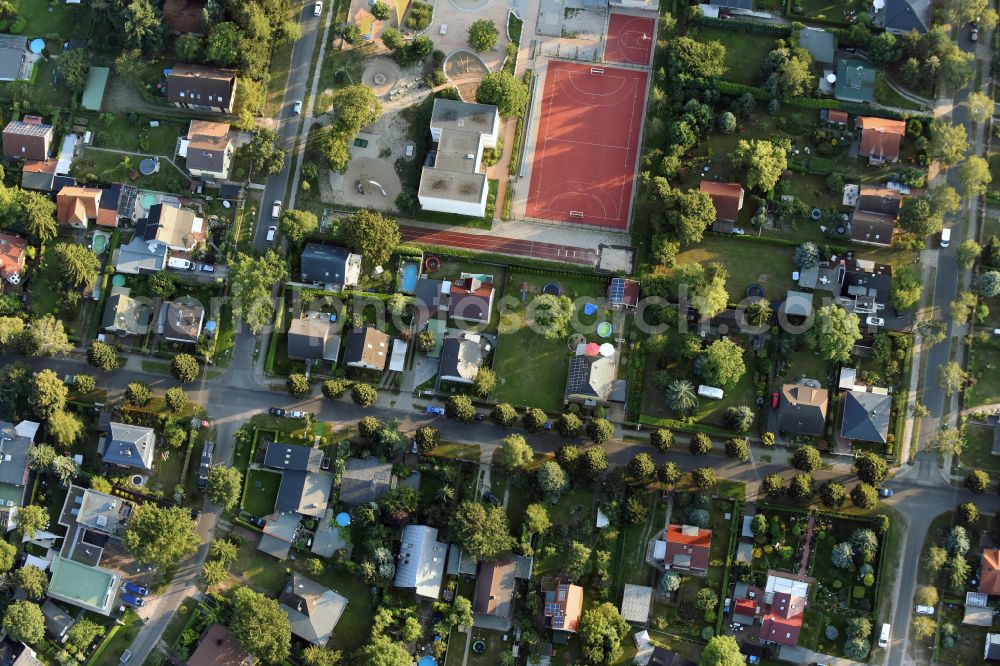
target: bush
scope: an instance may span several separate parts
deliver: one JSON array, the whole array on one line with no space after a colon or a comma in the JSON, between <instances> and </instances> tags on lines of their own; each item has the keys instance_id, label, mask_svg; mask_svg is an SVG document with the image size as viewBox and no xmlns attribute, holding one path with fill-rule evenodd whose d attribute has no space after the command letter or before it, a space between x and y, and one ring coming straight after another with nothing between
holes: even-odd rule
<instances>
[{"instance_id":1,"label":"bush","mask_svg":"<svg viewBox=\"0 0 1000 666\"><path fill-rule=\"evenodd\" d=\"M304 374L293 374L288 376L286 383L286 387L290 395L296 398L302 398L309 394L310 389L308 380Z\"/></svg>"},{"instance_id":2,"label":"bush","mask_svg":"<svg viewBox=\"0 0 1000 666\"><path fill-rule=\"evenodd\" d=\"M830 625L825 628L824 634L828 640L836 640L839 636L839 630L834 625Z\"/></svg>"}]
</instances>

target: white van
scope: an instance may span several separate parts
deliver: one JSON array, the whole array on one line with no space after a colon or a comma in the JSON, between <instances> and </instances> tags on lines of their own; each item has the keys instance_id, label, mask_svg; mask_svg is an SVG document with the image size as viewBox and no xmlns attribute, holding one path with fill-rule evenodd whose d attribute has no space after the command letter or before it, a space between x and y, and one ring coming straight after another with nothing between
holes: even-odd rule
<instances>
[{"instance_id":1,"label":"white van","mask_svg":"<svg viewBox=\"0 0 1000 666\"><path fill-rule=\"evenodd\" d=\"M266 240L268 242L273 242L275 238L277 227L275 226L270 226L267 231Z\"/></svg>"},{"instance_id":2,"label":"white van","mask_svg":"<svg viewBox=\"0 0 1000 666\"><path fill-rule=\"evenodd\" d=\"M926 615L930 616L934 615L934 609L932 606L922 605L916 605L915 609L915 613L919 615Z\"/></svg>"},{"instance_id":3,"label":"white van","mask_svg":"<svg viewBox=\"0 0 1000 666\"><path fill-rule=\"evenodd\" d=\"M944 228L941 233L940 242L940 247L944 248L948 247L950 243L951 229L949 228Z\"/></svg>"},{"instance_id":4,"label":"white van","mask_svg":"<svg viewBox=\"0 0 1000 666\"><path fill-rule=\"evenodd\" d=\"M878 646L881 648L885 648L888 644L890 639L891 625L888 623L883 624L878 642Z\"/></svg>"},{"instance_id":5,"label":"white van","mask_svg":"<svg viewBox=\"0 0 1000 666\"><path fill-rule=\"evenodd\" d=\"M721 389L716 387L705 385L699 385L696 393L700 396L713 399L720 400L724 398L724 391Z\"/></svg>"},{"instance_id":6,"label":"white van","mask_svg":"<svg viewBox=\"0 0 1000 666\"><path fill-rule=\"evenodd\" d=\"M282 203L279 199L273 202L272 211L272 219L276 220L280 218L282 210Z\"/></svg>"},{"instance_id":7,"label":"white van","mask_svg":"<svg viewBox=\"0 0 1000 666\"><path fill-rule=\"evenodd\" d=\"M169 268L181 270L192 270L192 263L190 260L182 258L169 258L167 264Z\"/></svg>"}]
</instances>

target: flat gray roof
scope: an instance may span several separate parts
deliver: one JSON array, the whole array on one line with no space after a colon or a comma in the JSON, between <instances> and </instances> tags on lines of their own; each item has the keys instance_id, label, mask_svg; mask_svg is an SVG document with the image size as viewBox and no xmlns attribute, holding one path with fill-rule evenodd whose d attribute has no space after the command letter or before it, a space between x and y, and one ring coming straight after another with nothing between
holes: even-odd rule
<instances>
[{"instance_id":1,"label":"flat gray roof","mask_svg":"<svg viewBox=\"0 0 1000 666\"><path fill-rule=\"evenodd\" d=\"M434 166L423 168L419 188L419 194L431 197L478 203L487 184L486 173L477 173L479 148L483 135L491 135L497 130L498 118L496 106L441 99L435 99L430 126L440 132Z\"/></svg>"}]
</instances>

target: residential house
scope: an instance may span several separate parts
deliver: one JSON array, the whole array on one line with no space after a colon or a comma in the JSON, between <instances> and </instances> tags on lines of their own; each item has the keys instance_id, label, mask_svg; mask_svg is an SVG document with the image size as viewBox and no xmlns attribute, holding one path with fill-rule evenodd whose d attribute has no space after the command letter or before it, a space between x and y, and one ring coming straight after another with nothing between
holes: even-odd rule
<instances>
[{"instance_id":1,"label":"residential house","mask_svg":"<svg viewBox=\"0 0 1000 666\"><path fill-rule=\"evenodd\" d=\"M151 428L112 422L109 425L109 432L103 442L103 450L99 447L104 464L133 469L148 471L152 470L155 447L155 433Z\"/></svg>"},{"instance_id":2,"label":"residential house","mask_svg":"<svg viewBox=\"0 0 1000 666\"><path fill-rule=\"evenodd\" d=\"M576 351L569 364L565 393L566 402L580 403L588 406L594 406L609 401L616 382L616 362L613 351L607 356L596 343L582 343L577 346Z\"/></svg>"},{"instance_id":3,"label":"residential house","mask_svg":"<svg viewBox=\"0 0 1000 666\"><path fill-rule=\"evenodd\" d=\"M4 233L0 233L0 277L12 286L20 283L26 260L27 241L19 236Z\"/></svg>"},{"instance_id":4,"label":"residential house","mask_svg":"<svg viewBox=\"0 0 1000 666\"><path fill-rule=\"evenodd\" d=\"M136 199L138 198L138 188L130 185L124 185L116 183L102 190L97 219L97 225L112 228L117 227L120 218L133 219Z\"/></svg>"},{"instance_id":5,"label":"residential house","mask_svg":"<svg viewBox=\"0 0 1000 666\"><path fill-rule=\"evenodd\" d=\"M610 280L608 301L610 306L615 309L624 309L633 310L637 308L640 295L640 282L632 279L615 277Z\"/></svg>"},{"instance_id":6,"label":"residential house","mask_svg":"<svg viewBox=\"0 0 1000 666\"><path fill-rule=\"evenodd\" d=\"M144 241L141 237L135 236L127 244L120 246L115 252L114 260L115 270L120 273L134 275L156 273L166 268L169 252L169 248L161 243Z\"/></svg>"},{"instance_id":7,"label":"residential house","mask_svg":"<svg viewBox=\"0 0 1000 666\"><path fill-rule=\"evenodd\" d=\"M344 365L362 369L384 371L388 359L390 337L388 335L372 327L354 328L348 334L344 354Z\"/></svg>"},{"instance_id":8,"label":"residential house","mask_svg":"<svg viewBox=\"0 0 1000 666\"><path fill-rule=\"evenodd\" d=\"M162 11L163 24L173 33L202 35L205 31L204 18L207 3L202 0L165 0Z\"/></svg>"},{"instance_id":9,"label":"residential house","mask_svg":"<svg viewBox=\"0 0 1000 666\"><path fill-rule=\"evenodd\" d=\"M981 561L978 591L991 596L1000 596L1000 549L992 548L983 548L981 555Z\"/></svg>"},{"instance_id":10,"label":"residential house","mask_svg":"<svg viewBox=\"0 0 1000 666\"><path fill-rule=\"evenodd\" d=\"M729 182L725 183L706 180L701 180L699 190L711 197L716 213L716 219L719 221L735 223L744 202L744 190L740 184Z\"/></svg>"},{"instance_id":11,"label":"residential house","mask_svg":"<svg viewBox=\"0 0 1000 666\"><path fill-rule=\"evenodd\" d=\"M35 651L24 643L15 641L8 635L4 643L0 643L0 663L4 666L45 666L46 662L41 661Z\"/></svg>"},{"instance_id":12,"label":"residential house","mask_svg":"<svg viewBox=\"0 0 1000 666\"><path fill-rule=\"evenodd\" d=\"M856 126L861 132L858 155L867 158L870 165L880 165L898 162L902 140L905 134L906 126L905 121L874 117L859 116L856 120Z\"/></svg>"},{"instance_id":13,"label":"residential house","mask_svg":"<svg viewBox=\"0 0 1000 666\"><path fill-rule=\"evenodd\" d=\"M53 191L58 161L54 159L47 159L45 160L26 160L23 164L22 168L21 185L22 189L44 192L48 193Z\"/></svg>"},{"instance_id":14,"label":"residential house","mask_svg":"<svg viewBox=\"0 0 1000 666\"><path fill-rule=\"evenodd\" d=\"M194 344L198 342L202 329L205 317L205 307L192 298L166 302L161 305L160 325L163 339L172 342L187 344Z\"/></svg>"},{"instance_id":15,"label":"residential house","mask_svg":"<svg viewBox=\"0 0 1000 666\"><path fill-rule=\"evenodd\" d=\"M22 121L12 120L5 126L2 137L3 147L3 153L4 157L26 160L44 161L48 159L51 146L54 136L54 126L44 124L41 117L25 115Z\"/></svg>"},{"instance_id":16,"label":"residential house","mask_svg":"<svg viewBox=\"0 0 1000 666\"><path fill-rule=\"evenodd\" d=\"M813 435L818 436L824 434L828 407L829 395L826 389L798 384L786 384L782 386L777 417L777 427L779 431L791 435Z\"/></svg>"},{"instance_id":17,"label":"residential house","mask_svg":"<svg viewBox=\"0 0 1000 666\"><path fill-rule=\"evenodd\" d=\"M820 112L821 121L829 125L841 128L845 128L848 124L849 120L849 115L846 111L827 109L822 109Z\"/></svg>"},{"instance_id":18,"label":"residential house","mask_svg":"<svg viewBox=\"0 0 1000 666\"><path fill-rule=\"evenodd\" d=\"M873 25L884 28L887 32L897 35L905 35L915 31L921 34L926 33L931 24L931 0L885 0L881 7L877 3L871 17Z\"/></svg>"},{"instance_id":19,"label":"residential house","mask_svg":"<svg viewBox=\"0 0 1000 666\"><path fill-rule=\"evenodd\" d=\"M422 209L482 218L485 214L489 189L488 180L484 169L480 169L483 152L486 148L496 148L500 121L498 109L495 105L477 104L439 98L434 100L429 130L436 149L429 151L422 170L418 190L418 199Z\"/></svg>"},{"instance_id":20,"label":"residential house","mask_svg":"<svg viewBox=\"0 0 1000 666\"><path fill-rule=\"evenodd\" d=\"M417 596L435 600L439 597L447 553L447 545L438 541L438 529L429 526L410 524L403 528L394 581L394 586L407 589L414 589Z\"/></svg>"},{"instance_id":21,"label":"residential house","mask_svg":"<svg viewBox=\"0 0 1000 666\"><path fill-rule=\"evenodd\" d=\"M884 388L870 391L860 390L852 390L845 393L841 429L841 436L847 439L885 444L888 439L892 398Z\"/></svg>"},{"instance_id":22,"label":"residential house","mask_svg":"<svg viewBox=\"0 0 1000 666\"><path fill-rule=\"evenodd\" d=\"M74 485L70 485L58 518L58 524L66 528L66 532L60 551L62 557L91 566L99 565L106 545L112 541L120 541L135 507L133 503L123 498Z\"/></svg>"},{"instance_id":23,"label":"residential house","mask_svg":"<svg viewBox=\"0 0 1000 666\"><path fill-rule=\"evenodd\" d=\"M447 312L448 308L446 288L450 291L451 282L420 276L417 281L415 289L415 305L414 326L419 329L430 320L434 318L441 312Z\"/></svg>"},{"instance_id":24,"label":"residential house","mask_svg":"<svg viewBox=\"0 0 1000 666\"><path fill-rule=\"evenodd\" d=\"M307 361L318 361L325 360L334 362L338 361L341 341L335 322L331 322L331 314L319 312L308 312L303 316L292 320L287 331L287 353L289 358Z\"/></svg>"},{"instance_id":25,"label":"residential house","mask_svg":"<svg viewBox=\"0 0 1000 666\"><path fill-rule=\"evenodd\" d=\"M196 178L224 180L228 178L235 149L229 135L230 127L228 123L219 123L201 120L191 120L186 138L180 141L179 157L185 157L187 169Z\"/></svg>"},{"instance_id":26,"label":"residential house","mask_svg":"<svg viewBox=\"0 0 1000 666\"><path fill-rule=\"evenodd\" d=\"M348 599L337 593L303 576L297 572L293 572L278 599L279 605L288 616L291 627L292 634L314 645L323 646L328 642L348 603Z\"/></svg>"},{"instance_id":27,"label":"residential house","mask_svg":"<svg viewBox=\"0 0 1000 666\"><path fill-rule=\"evenodd\" d=\"M712 537L712 530L689 525L668 524L663 541L654 545L654 559L661 562L666 570L683 572L689 575L705 575L709 567L709 559Z\"/></svg>"},{"instance_id":28,"label":"residential house","mask_svg":"<svg viewBox=\"0 0 1000 666\"><path fill-rule=\"evenodd\" d=\"M831 32L820 28L804 27L798 32L798 46L807 50L812 55L813 61L821 65L831 65L835 62L836 36Z\"/></svg>"},{"instance_id":29,"label":"residential house","mask_svg":"<svg viewBox=\"0 0 1000 666\"><path fill-rule=\"evenodd\" d=\"M463 273L460 279L452 281L447 293L449 294L449 317L458 320L481 323L488 323L490 319L495 291L492 276L484 275L473 276Z\"/></svg>"},{"instance_id":30,"label":"residential house","mask_svg":"<svg viewBox=\"0 0 1000 666\"><path fill-rule=\"evenodd\" d=\"M392 486L392 463L380 462L377 458L371 457L366 459L354 458L347 459L345 469L341 476L339 499L342 504L351 507L375 501L382 495L389 491Z\"/></svg>"},{"instance_id":31,"label":"residential house","mask_svg":"<svg viewBox=\"0 0 1000 666\"><path fill-rule=\"evenodd\" d=\"M695 662L679 655L677 653L659 646L655 646L645 666L698 666Z\"/></svg>"},{"instance_id":32,"label":"residential house","mask_svg":"<svg viewBox=\"0 0 1000 666\"><path fill-rule=\"evenodd\" d=\"M962 624L975 626L992 627L994 611L988 604L988 595L976 592L967 592L966 595Z\"/></svg>"},{"instance_id":33,"label":"residential house","mask_svg":"<svg viewBox=\"0 0 1000 666\"><path fill-rule=\"evenodd\" d=\"M850 235L853 242L886 247L892 243L896 221L898 217L904 197L896 188L868 185L861 185L858 189L855 209L852 216L852 222Z\"/></svg>"},{"instance_id":34,"label":"residential house","mask_svg":"<svg viewBox=\"0 0 1000 666\"><path fill-rule=\"evenodd\" d=\"M360 277L362 257L349 251L345 248L316 243L307 243L301 254L300 269L300 278L303 283L321 285L333 289L340 289L357 286Z\"/></svg>"},{"instance_id":35,"label":"residential house","mask_svg":"<svg viewBox=\"0 0 1000 666\"><path fill-rule=\"evenodd\" d=\"M41 604L41 610L45 619L45 626L47 634L61 644L64 640L69 629L75 623L75 619L64 610L51 601L47 599Z\"/></svg>"},{"instance_id":36,"label":"residential house","mask_svg":"<svg viewBox=\"0 0 1000 666\"><path fill-rule=\"evenodd\" d=\"M621 617L633 625L643 626L647 625L653 602L654 592L651 587L626 583L624 588L621 606Z\"/></svg>"},{"instance_id":37,"label":"residential house","mask_svg":"<svg viewBox=\"0 0 1000 666\"><path fill-rule=\"evenodd\" d=\"M987 633L985 638L984 661L991 663L1000 663L1000 633Z\"/></svg>"},{"instance_id":38,"label":"residential house","mask_svg":"<svg viewBox=\"0 0 1000 666\"><path fill-rule=\"evenodd\" d=\"M473 600L473 608L474 616L487 616L505 621L498 624L509 629L509 619L511 615L515 586L515 577L517 566L515 558L511 556L506 559L480 562ZM476 624L495 628L495 622L482 617L476 619Z\"/></svg>"},{"instance_id":39,"label":"residential house","mask_svg":"<svg viewBox=\"0 0 1000 666\"><path fill-rule=\"evenodd\" d=\"M22 421L16 426L8 422L0 422L0 508L5 513L3 522L10 526L12 515L16 521L16 508L24 505L31 499L25 495L29 494L28 480L30 472L28 465L29 451L33 445L35 436L40 424L32 421Z\"/></svg>"},{"instance_id":40,"label":"residential house","mask_svg":"<svg viewBox=\"0 0 1000 666\"><path fill-rule=\"evenodd\" d=\"M119 587L122 581L117 573L95 566L88 565L56 554L51 561L49 569L51 576L47 590L48 597L105 616L110 616L115 607L115 601Z\"/></svg>"},{"instance_id":41,"label":"residential house","mask_svg":"<svg viewBox=\"0 0 1000 666\"><path fill-rule=\"evenodd\" d=\"M837 63L837 79L835 84L834 93L835 98L842 101L858 103L868 103L872 101L874 96L874 83L879 69L864 61L847 59L840 59Z\"/></svg>"},{"instance_id":42,"label":"residential house","mask_svg":"<svg viewBox=\"0 0 1000 666\"><path fill-rule=\"evenodd\" d=\"M277 513L266 519L258 545L257 549L279 560L288 559L292 545L296 538L302 519L297 513Z\"/></svg>"},{"instance_id":43,"label":"residential house","mask_svg":"<svg viewBox=\"0 0 1000 666\"><path fill-rule=\"evenodd\" d=\"M221 624L215 623L210 626L187 661L187 666L251 666L253 662L252 658L242 646L228 628Z\"/></svg>"},{"instance_id":44,"label":"residential house","mask_svg":"<svg viewBox=\"0 0 1000 666\"><path fill-rule=\"evenodd\" d=\"M89 223L97 219L100 207L100 200L102 192L100 189L75 186L62 188L56 195L56 218L59 224L81 229L86 229Z\"/></svg>"},{"instance_id":45,"label":"residential house","mask_svg":"<svg viewBox=\"0 0 1000 666\"><path fill-rule=\"evenodd\" d=\"M439 362L439 376L442 381L470 384L474 381L483 362L484 356L480 335L471 333L461 333L456 336L450 336L444 339Z\"/></svg>"},{"instance_id":46,"label":"residential house","mask_svg":"<svg viewBox=\"0 0 1000 666\"><path fill-rule=\"evenodd\" d=\"M892 271L890 265L878 264L872 261L856 259L851 262L844 262L843 276L837 301L840 306L863 317L885 309L890 302L892 285Z\"/></svg>"},{"instance_id":47,"label":"residential house","mask_svg":"<svg viewBox=\"0 0 1000 666\"><path fill-rule=\"evenodd\" d=\"M584 587L561 582L557 580L553 588L543 590L543 615L547 625L555 631L567 633L578 633L583 607Z\"/></svg>"},{"instance_id":48,"label":"residential house","mask_svg":"<svg viewBox=\"0 0 1000 666\"><path fill-rule=\"evenodd\" d=\"M172 68L166 78L166 100L175 106L195 110L231 113L234 105L237 85L237 74L235 70L188 64L178 64Z\"/></svg>"},{"instance_id":49,"label":"residential house","mask_svg":"<svg viewBox=\"0 0 1000 666\"><path fill-rule=\"evenodd\" d=\"M27 39L22 35L0 35L0 82L4 82L20 80L28 80L32 71L35 59L39 57L29 53Z\"/></svg>"},{"instance_id":50,"label":"residential house","mask_svg":"<svg viewBox=\"0 0 1000 666\"><path fill-rule=\"evenodd\" d=\"M764 604L766 611L762 618L759 637L760 641L784 645L795 646L802 628L803 616L807 603L809 584L804 581L772 574L768 576L765 589Z\"/></svg>"},{"instance_id":51,"label":"residential house","mask_svg":"<svg viewBox=\"0 0 1000 666\"><path fill-rule=\"evenodd\" d=\"M146 217L139 220L136 225L136 237L148 243L154 242L164 244L171 250L179 252L189 252L206 239L203 219L191 209L172 204L159 203L150 207Z\"/></svg>"},{"instance_id":52,"label":"residential house","mask_svg":"<svg viewBox=\"0 0 1000 666\"><path fill-rule=\"evenodd\" d=\"M278 512L288 512L313 517L319 517L323 515L329 502L333 479L331 475L320 471L323 454L321 449L304 446L281 444L272 442L267 445L263 465L282 471L275 507Z\"/></svg>"},{"instance_id":53,"label":"residential house","mask_svg":"<svg viewBox=\"0 0 1000 666\"><path fill-rule=\"evenodd\" d=\"M112 287L106 303L101 323L102 331L123 335L145 335L149 330L154 312L148 299L132 299L129 287Z\"/></svg>"}]
</instances>

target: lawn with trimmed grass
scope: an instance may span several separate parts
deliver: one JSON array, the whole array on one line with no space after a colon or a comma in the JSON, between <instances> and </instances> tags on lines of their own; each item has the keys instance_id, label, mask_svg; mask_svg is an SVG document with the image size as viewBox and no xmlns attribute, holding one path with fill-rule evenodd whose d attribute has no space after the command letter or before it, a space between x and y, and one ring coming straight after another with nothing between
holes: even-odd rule
<instances>
[{"instance_id":1,"label":"lawn with trimmed grass","mask_svg":"<svg viewBox=\"0 0 1000 666\"><path fill-rule=\"evenodd\" d=\"M250 469L247 474L247 483L242 508L253 516L263 517L273 513L281 479L281 474L257 469Z\"/></svg>"},{"instance_id":2,"label":"lawn with trimmed grass","mask_svg":"<svg viewBox=\"0 0 1000 666\"><path fill-rule=\"evenodd\" d=\"M745 299L747 286L755 283L763 286L769 299L782 298L787 290L796 286L790 277L795 269L793 261L794 248L777 245L749 237L740 238L717 234L709 234L699 243L689 247L677 255L677 264L697 263L706 266L713 262L722 263L729 273L727 288L731 303L736 304ZM761 259L766 255L766 261Z\"/></svg>"},{"instance_id":3,"label":"lawn with trimmed grass","mask_svg":"<svg viewBox=\"0 0 1000 666\"><path fill-rule=\"evenodd\" d=\"M792 0L792 14L803 16L807 18L846 24L849 22L845 19L844 12L851 10L863 11L867 10L867 5L860 0L851 0L847 2L840 0Z\"/></svg>"},{"instance_id":4,"label":"lawn with trimmed grass","mask_svg":"<svg viewBox=\"0 0 1000 666\"><path fill-rule=\"evenodd\" d=\"M142 627L142 620L135 611L129 610L119 619L123 624L98 647L98 649L88 662L89 666L113 666L119 664L123 652L132 644ZM113 624L109 634L115 629Z\"/></svg>"},{"instance_id":5,"label":"lawn with trimmed grass","mask_svg":"<svg viewBox=\"0 0 1000 666\"><path fill-rule=\"evenodd\" d=\"M57 34L64 39L75 37L83 39L90 37L91 23L90 8L86 5L68 5L62 2L51 3L40 0L15 0L17 17L26 20L25 37L43 37L48 35Z\"/></svg>"},{"instance_id":6,"label":"lawn with trimmed grass","mask_svg":"<svg viewBox=\"0 0 1000 666\"><path fill-rule=\"evenodd\" d=\"M969 349L968 368L970 374L975 380L975 384L966 391L963 397L965 406L970 407L993 404L1000 402L1000 343L992 337L983 342L976 341Z\"/></svg>"},{"instance_id":7,"label":"lawn with trimmed grass","mask_svg":"<svg viewBox=\"0 0 1000 666\"><path fill-rule=\"evenodd\" d=\"M1000 457L992 455L993 437L994 429L990 426L983 425L971 419L966 429L966 442L960 455L956 459L952 472L958 474L964 474L973 469L982 469L992 475L1000 474Z\"/></svg>"},{"instance_id":8,"label":"lawn with trimmed grass","mask_svg":"<svg viewBox=\"0 0 1000 666\"><path fill-rule=\"evenodd\" d=\"M761 66L769 52L775 48L776 36L752 33L739 30L727 30L712 28L700 28L690 36L701 42L718 41L726 48L725 63L727 70L722 78L739 84L760 86L761 82Z\"/></svg>"},{"instance_id":9,"label":"lawn with trimmed grass","mask_svg":"<svg viewBox=\"0 0 1000 666\"><path fill-rule=\"evenodd\" d=\"M82 183L103 182L121 182L131 184L144 189L170 193L181 193L185 176L167 160L160 160L160 170L148 176L140 175L133 181L128 175L133 171L138 172L138 166L143 157L96 150L88 150L75 159L71 168L71 175Z\"/></svg>"},{"instance_id":10,"label":"lawn with trimmed grass","mask_svg":"<svg viewBox=\"0 0 1000 666\"><path fill-rule=\"evenodd\" d=\"M100 122L95 126L94 146L99 147L173 157L176 149L178 139L186 135L189 124L160 119L158 127L150 127L148 119L140 118L133 123L126 116L116 115L112 121L107 123Z\"/></svg>"},{"instance_id":11,"label":"lawn with trimmed grass","mask_svg":"<svg viewBox=\"0 0 1000 666\"><path fill-rule=\"evenodd\" d=\"M429 452L429 455L445 458L470 461L479 463L481 456L481 450L479 445L475 444L468 444L456 442L441 442L439 445Z\"/></svg>"}]
</instances>

